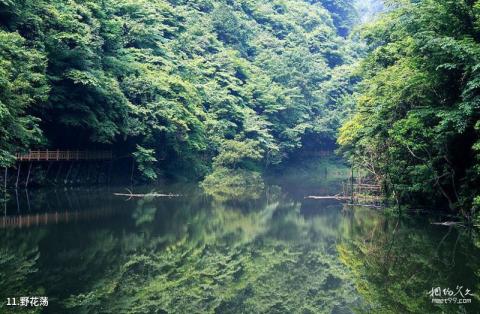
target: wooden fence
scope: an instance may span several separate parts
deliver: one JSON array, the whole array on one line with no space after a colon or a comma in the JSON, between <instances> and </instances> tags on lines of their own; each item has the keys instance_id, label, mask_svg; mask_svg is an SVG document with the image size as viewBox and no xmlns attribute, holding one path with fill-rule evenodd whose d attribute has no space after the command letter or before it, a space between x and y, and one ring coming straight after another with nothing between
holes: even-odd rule
<instances>
[{"instance_id":1,"label":"wooden fence","mask_svg":"<svg viewBox=\"0 0 480 314\"><path fill-rule=\"evenodd\" d=\"M17 153L15 158L19 161L58 161L81 160L110 160L113 156L111 151L87 151L55 150L33 150L26 153Z\"/></svg>"}]
</instances>

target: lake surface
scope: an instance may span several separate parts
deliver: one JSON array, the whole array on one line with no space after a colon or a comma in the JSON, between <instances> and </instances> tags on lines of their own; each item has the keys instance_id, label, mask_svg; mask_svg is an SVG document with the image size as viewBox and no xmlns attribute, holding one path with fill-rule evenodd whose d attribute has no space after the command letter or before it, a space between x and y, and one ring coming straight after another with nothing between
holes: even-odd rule
<instances>
[{"instance_id":1,"label":"lake surface","mask_svg":"<svg viewBox=\"0 0 480 314\"><path fill-rule=\"evenodd\" d=\"M431 221L442 221L446 217L385 215L369 208L350 207L333 200L305 200L303 196L311 194L324 195L339 192L339 180L326 176L317 180L278 178L259 186L230 188L224 187L206 191L197 185L189 184L133 188L137 193L150 191L180 193L182 197L136 199L114 196L112 192L125 192L124 188L51 189L11 192L1 223L0 234L0 313L42 312L49 313L363 313L480 313L478 294L480 290L480 241L476 234L467 230L435 225ZM48 297L48 307L29 307L7 306L7 298L27 297ZM462 293L469 304L434 304L431 299L460 298Z\"/></svg>"}]
</instances>

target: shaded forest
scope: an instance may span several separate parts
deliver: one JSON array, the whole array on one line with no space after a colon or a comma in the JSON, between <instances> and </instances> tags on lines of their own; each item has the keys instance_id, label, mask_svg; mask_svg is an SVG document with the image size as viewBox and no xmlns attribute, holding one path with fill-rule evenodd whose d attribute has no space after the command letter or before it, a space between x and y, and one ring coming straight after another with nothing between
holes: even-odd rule
<instances>
[{"instance_id":1,"label":"shaded forest","mask_svg":"<svg viewBox=\"0 0 480 314\"><path fill-rule=\"evenodd\" d=\"M214 181L245 171L261 172L300 159L303 153L338 150L357 169L364 171L382 186L385 196L398 204L436 208L449 208L471 218L479 206L479 78L480 2L463 0L385 1L385 9L380 1L314 0L252 1L166 0L120 1L19 1L1 0L0 5L0 166L12 166L15 153L35 148L88 149L109 149L119 156L133 156L139 174L151 181L168 175Z\"/></svg>"},{"instance_id":2,"label":"shaded forest","mask_svg":"<svg viewBox=\"0 0 480 314\"><path fill-rule=\"evenodd\" d=\"M388 10L380 18L363 29L362 35L368 46L368 52L358 69L361 82L357 87L355 112L342 127L338 141L351 161L369 172L384 188L385 193L398 204L405 204L440 209L448 208L469 217L473 216L480 205L479 189L480 185L479 133L480 127L480 78L479 74L480 48L480 1L425 0L390 3Z\"/></svg>"},{"instance_id":3,"label":"shaded forest","mask_svg":"<svg viewBox=\"0 0 480 314\"><path fill-rule=\"evenodd\" d=\"M12 165L14 153L31 148L76 149L110 149L120 156L133 154L139 171L146 178L154 180L163 173L200 178L213 170L237 169L260 170L286 161L295 153L302 150L333 149L338 128L346 110L337 106L337 101L351 92L352 85L349 67L362 51L348 36L359 17L351 0L295 1L174 1L154 0L132 1L0 1L0 14L1 110L0 165Z\"/></svg>"},{"instance_id":4,"label":"shaded forest","mask_svg":"<svg viewBox=\"0 0 480 314\"><path fill-rule=\"evenodd\" d=\"M480 95L480 0L0 0L0 237L0 313L64 313L480 313ZM32 299L44 297L51 303L37 307Z\"/></svg>"}]
</instances>

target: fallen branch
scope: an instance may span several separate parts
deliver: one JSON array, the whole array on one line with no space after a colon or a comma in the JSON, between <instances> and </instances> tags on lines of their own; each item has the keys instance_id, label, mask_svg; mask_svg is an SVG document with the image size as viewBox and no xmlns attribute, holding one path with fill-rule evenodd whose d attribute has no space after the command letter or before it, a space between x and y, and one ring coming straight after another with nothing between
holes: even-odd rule
<instances>
[{"instance_id":1,"label":"fallen branch","mask_svg":"<svg viewBox=\"0 0 480 314\"><path fill-rule=\"evenodd\" d=\"M366 207L371 208L382 209L386 207L380 205L364 204L348 203L347 202L346 206L357 207Z\"/></svg>"},{"instance_id":2,"label":"fallen branch","mask_svg":"<svg viewBox=\"0 0 480 314\"><path fill-rule=\"evenodd\" d=\"M178 194L176 194L168 193L170 194L156 193L136 194L132 193L132 191L128 189L125 189L130 193L113 193L113 195L118 196L126 196L129 198L126 200L129 200L133 198L155 197L179 197L182 195Z\"/></svg>"},{"instance_id":3,"label":"fallen branch","mask_svg":"<svg viewBox=\"0 0 480 314\"><path fill-rule=\"evenodd\" d=\"M433 225L452 226L457 225L464 226L464 224L459 222L447 221L449 222L439 222L431 223Z\"/></svg>"},{"instance_id":4,"label":"fallen branch","mask_svg":"<svg viewBox=\"0 0 480 314\"><path fill-rule=\"evenodd\" d=\"M305 199L327 199L344 200L350 200L351 198L352 197L348 197L337 195L333 196L306 196Z\"/></svg>"}]
</instances>

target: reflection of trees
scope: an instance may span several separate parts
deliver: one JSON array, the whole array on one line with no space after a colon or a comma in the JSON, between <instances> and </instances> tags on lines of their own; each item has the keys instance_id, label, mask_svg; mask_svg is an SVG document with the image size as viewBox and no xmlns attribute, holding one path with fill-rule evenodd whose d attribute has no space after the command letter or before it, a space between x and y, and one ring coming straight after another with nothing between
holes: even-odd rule
<instances>
[{"instance_id":1,"label":"reflection of trees","mask_svg":"<svg viewBox=\"0 0 480 314\"><path fill-rule=\"evenodd\" d=\"M194 312L295 313L342 312L354 308L365 309L364 303L368 304L367 313L430 313L453 310L453 306L433 308L425 292L436 286L455 288L458 283L478 292L479 241L475 233L470 240L467 233L405 220L392 219L359 208L341 213L334 205L308 209L309 203L302 204L289 198L277 187L266 187L252 200L233 201L225 198L220 199L189 189L180 192L185 197L168 199L143 199L126 202L122 199L115 203L115 208L129 214L108 222L108 226L71 225L66 233L59 225L46 229L6 230L0 253L0 285L3 295L34 294L50 296L52 312L107 313L155 313L165 311L173 313ZM300 214L314 210L311 218Z\"/></svg>"},{"instance_id":2,"label":"reflection of trees","mask_svg":"<svg viewBox=\"0 0 480 314\"><path fill-rule=\"evenodd\" d=\"M478 263L473 262L473 264L471 260L468 260L469 266L471 269L475 269L476 270L475 274L477 278L480 278L480 262L479 264L477 260L476 262ZM473 236L474 240L473 241L475 249L480 250L480 235L477 231ZM477 282L475 288L475 292L474 296L479 303L480 301L480 280L477 280Z\"/></svg>"},{"instance_id":3,"label":"reflection of trees","mask_svg":"<svg viewBox=\"0 0 480 314\"><path fill-rule=\"evenodd\" d=\"M16 298L18 304L20 296L44 296L44 289L34 281L38 271L37 261L39 257L39 251L38 242L43 238L44 234L43 230L27 231L20 235L11 230L3 230L0 248L0 299L2 303L0 307L2 313L18 313L18 307L5 307L6 298ZM30 308L22 313L40 313L39 309Z\"/></svg>"},{"instance_id":4,"label":"reflection of trees","mask_svg":"<svg viewBox=\"0 0 480 314\"><path fill-rule=\"evenodd\" d=\"M66 304L70 309L80 312L123 313L160 313L164 311L173 313L200 312L288 313L301 312L306 313L329 312L358 304L344 267L338 261L334 251L334 241L336 236L333 232L332 219L304 219L300 214L300 204L283 198L278 190L270 190L254 202L258 207L254 209L251 202L232 203L227 200L206 199L201 193L174 200L150 201L139 201L133 215L137 226L128 231L99 233L79 252L67 252L56 262L70 264L80 256L87 261L92 278L81 285L82 289L69 298ZM101 241L105 238L111 238L108 245ZM151 208L156 208L153 221ZM72 274L87 270L75 269Z\"/></svg>"},{"instance_id":5,"label":"reflection of trees","mask_svg":"<svg viewBox=\"0 0 480 314\"><path fill-rule=\"evenodd\" d=\"M262 198L265 186L260 173L252 171L242 170L230 170L222 168L222 170L217 171L206 177L206 179L202 182L202 186L206 193L212 197L217 203L231 204L233 206L243 206L247 205L254 206L258 200Z\"/></svg>"},{"instance_id":6,"label":"reflection of trees","mask_svg":"<svg viewBox=\"0 0 480 314\"><path fill-rule=\"evenodd\" d=\"M109 222L108 226L71 225L68 232L63 231L64 226L24 230L6 230L0 253L0 284L2 296L25 294L49 295L51 302L50 309L54 312L107 313L155 313L165 311L173 313L197 312L294 313L342 312L354 308L365 309L364 303L368 304L367 313L430 313L453 310L453 306L433 308L425 292L435 286L455 288L458 283L475 291L479 290L479 243L476 233L471 240L466 232L444 229L410 221L387 218L369 210L355 209L342 213L333 205L319 208L307 203L302 204L289 198L277 187L264 187L250 198L223 193L221 199L210 193L203 194L189 187L184 190L174 189L185 197L168 199L143 199L126 202L121 198L114 206L116 210L128 213L126 220ZM302 215L306 211L316 213L309 218Z\"/></svg>"},{"instance_id":7,"label":"reflection of trees","mask_svg":"<svg viewBox=\"0 0 480 314\"><path fill-rule=\"evenodd\" d=\"M479 277L473 279L471 275L478 266L478 249L475 255L471 249L459 243L470 243L466 238L459 242L459 237L464 237L457 230L437 229L429 225L415 225L394 219L388 219L382 216L365 218L369 213L356 208L357 212L352 217L347 234L342 243L337 246L342 262L350 268L355 277L355 284L358 291L371 307L368 312L379 313L436 313L455 312L461 308L457 305L444 305L434 306L426 292L435 287L439 287L455 289L458 284L466 288L474 289ZM476 260L473 270L465 263L472 260ZM466 309L477 305L466 305ZM425 228L431 229L426 232Z\"/></svg>"}]
</instances>

